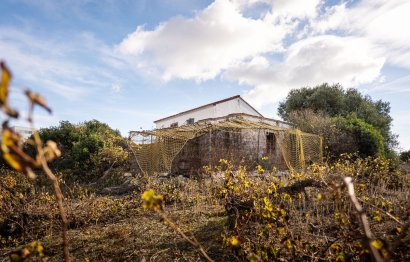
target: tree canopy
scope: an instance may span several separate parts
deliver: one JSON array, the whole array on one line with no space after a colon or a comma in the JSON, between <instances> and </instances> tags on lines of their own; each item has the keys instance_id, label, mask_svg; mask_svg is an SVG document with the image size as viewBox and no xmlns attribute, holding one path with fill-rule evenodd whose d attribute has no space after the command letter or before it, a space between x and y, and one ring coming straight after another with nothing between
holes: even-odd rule
<instances>
[{"instance_id":1,"label":"tree canopy","mask_svg":"<svg viewBox=\"0 0 410 262\"><path fill-rule=\"evenodd\" d=\"M341 85L337 84L331 85L325 83L315 87L305 87L298 89L291 90L285 100L279 104L278 113L285 120L290 121L294 121L293 112L309 110L316 114L329 116L331 118L335 118L332 122L337 122L340 127L355 137L361 151L366 155L373 155L376 151L380 154L382 150L388 153L397 145L397 137L391 131L392 118L390 115L390 104L381 100L374 101L370 96L361 94L358 90L352 88L348 89L344 89ZM377 144L377 149L365 149L373 142Z\"/></svg>"},{"instance_id":2,"label":"tree canopy","mask_svg":"<svg viewBox=\"0 0 410 262\"><path fill-rule=\"evenodd\" d=\"M122 138L118 130L114 130L107 125L96 120L92 120L77 124L73 124L67 121L61 121L59 126L40 129L39 134L43 141L52 140L57 142L62 152L62 157L53 163L54 167L58 169L70 169L76 172L86 173L99 172L103 171L115 165L120 165L126 161L128 154L126 150L126 143L124 138Z\"/></svg>"}]
</instances>

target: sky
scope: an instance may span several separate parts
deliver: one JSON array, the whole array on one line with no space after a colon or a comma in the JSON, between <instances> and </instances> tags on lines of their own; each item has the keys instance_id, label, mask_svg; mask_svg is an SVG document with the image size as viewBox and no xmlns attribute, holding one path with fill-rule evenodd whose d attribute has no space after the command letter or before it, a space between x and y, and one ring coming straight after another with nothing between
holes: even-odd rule
<instances>
[{"instance_id":1,"label":"sky","mask_svg":"<svg viewBox=\"0 0 410 262\"><path fill-rule=\"evenodd\" d=\"M53 110L52 116L38 108L34 119L38 127L57 126L62 119L75 123L95 119L106 123L126 136L130 130L152 129L154 120L198 106L239 94L266 117L277 118L278 103L284 100L290 90L302 87L311 87L324 83L339 83L345 88L355 88L374 99L390 102L394 133L399 135L399 150L410 150L410 29L410 2L406 0L364 0L354 1L292 0L124 0L1 0L0 5L0 59L5 61L12 72L11 101L14 106L26 112L27 104L21 91L28 87L46 97ZM14 125L26 125L22 121Z\"/></svg>"}]
</instances>

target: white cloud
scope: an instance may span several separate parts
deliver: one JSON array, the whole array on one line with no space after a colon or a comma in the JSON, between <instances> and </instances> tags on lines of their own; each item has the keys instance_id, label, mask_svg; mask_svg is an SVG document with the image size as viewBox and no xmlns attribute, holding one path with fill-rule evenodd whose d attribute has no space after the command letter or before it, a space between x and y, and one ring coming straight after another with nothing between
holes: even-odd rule
<instances>
[{"instance_id":1,"label":"white cloud","mask_svg":"<svg viewBox=\"0 0 410 262\"><path fill-rule=\"evenodd\" d=\"M362 37L373 44L378 45L380 51L386 55L388 63L405 68L410 68L410 31L406 29L406 25L410 24L410 2L406 0L397 0L393 1L383 0L363 0L349 7L344 3L328 8L324 14L316 19L311 21L310 25L313 33L326 33L332 30L337 30L341 33L349 35L353 35Z\"/></svg>"},{"instance_id":2,"label":"white cloud","mask_svg":"<svg viewBox=\"0 0 410 262\"><path fill-rule=\"evenodd\" d=\"M235 4L229 1L217 0L193 18L176 17L159 25L154 31L147 31L141 26L134 32L126 37L117 48L123 54L136 56L136 60L142 60L142 66L153 66L161 68L163 72L162 77L167 80L174 78L205 80L212 79L219 75L222 71L235 65L242 61L263 53L282 51L282 40L290 29L286 26L276 26L259 19L245 18ZM142 56L143 52L146 56Z\"/></svg>"},{"instance_id":3,"label":"white cloud","mask_svg":"<svg viewBox=\"0 0 410 262\"><path fill-rule=\"evenodd\" d=\"M290 89L306 86L314 86L324 82L335 83L339 83L346 87L351 87L365 83L369 83L375 80L379 77L381 69L385 61L384 57L379 55L376 49L364 39L351 37L341 37L330 35L322 35L324 36L311 37L297 42L289 47L285 54L284 62L278 63L270 63L265 58L257 57L249 63L244 63L226 72L225 78L255 87L245 95L252 103L259 107L265 104L276 102L281 99L288 93Z\"/></svg>"},{"instance_id":4,"label":"white cloud","mask_svg":"<svg viewBox=\"0 0 410 262\"><path fill-rule=\"evenodd\" d=\"M317 14L317 9L320 5L322 1L320 0L302 0L304 1L296 0L234 0L233 3L243 10L253 6L263 4L268 5L271 9L269 13L266 13L266 17L269 21L273 21L279 19L289 19L302 18L300 19L309 18L314 18Z\"/></svg>"},{"instance_id":5,"label":"white cloud","mask_svg":"<svg viewBox=\"0 0 410 262\"><path fill-rule=\"evenodd\" d=\"M404 25L410 24L410 2L403 0L392 1L382 0L345 1L332 5L322 0L217 0L192 18L176 17L162 23L153 30L146 30L141 25L117 46L118 50L135 61L140 69L159 73L165 81L173 78L207 80L221 76L225 79L250 86L245 96L258 106L276 102L284 97L290 89L305 86L314 86L324 82L339 83L346 87L357 87L364 84L376 83L383 78L380 73L385 64L410 68L410 30L404 30ZM252 9L252 18L243 14ZM255 15L255 10L259 10L259 15Z\"/></svg>"},{"instance_id":6,"label":"white cloud","mask_svg":"<svg viewBox=\"0 0 410 262\"><path fill-rule=\"evenodd\" d=\"M308 18L312 18L316 17L317 13L317 9L321 2L320 0L305 0L301 1L293 0L263 0L268 3L272 6L272 10L268 15L269 20L273 21L284 17L288 19L293 19L297 18L301 19Z\"/></svg>"},{"instance_id":7,"label":"white cloud","mask_svg":"<svg viewBox=\"0 0 410 262\"><path fill-rule=\"evenodd\" d=\"M376 91L381 92L384 94L405 93L410 93L410 75L406 75L398 78L390 79L387 82L385 76L382 77L380 83L376 84L371 88L368 89L373 92Z\"/></svg>"},{"instance_id":8,"label":"white cloud","mask_svg":"<svg viewBox=\"0 0 410 262\"><path fill-rule=\"evenodd\" d=\"M371 82L377 78L385 60L382 56L378 55L376 48L362 38L350 37L342 37L331 35L323 35L305 39L298 42L289 47L284 65L288 67L289 74L287 74L289 82L300 86L317 84L323 82L339 82L347 87L357 86L357 85Z\"/></svg>"}]
</instances>

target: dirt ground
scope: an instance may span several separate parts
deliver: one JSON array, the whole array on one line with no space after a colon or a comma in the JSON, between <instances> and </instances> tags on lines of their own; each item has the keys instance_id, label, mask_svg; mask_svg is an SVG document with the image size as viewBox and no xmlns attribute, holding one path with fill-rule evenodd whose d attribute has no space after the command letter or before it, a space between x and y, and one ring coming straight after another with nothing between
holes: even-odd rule
<instances>
[{"instance_id":1,"label":"dirt ground","mask_svg":"<svg viewBox=\"0 0 410 262\"><path fill-rule=\"evenodd\" d=\"M145 210L141 205L141 192L130 192L123 195L116 195L86 194L65 200L69 223L68 229L70 255L73 261L201 261L202 259L197 250L172 229L164 224L156 213L150 210ZM203 246L210 257L218 261L236 260L223 252L221 237L226 219L223 206L216 203L209 203L204 196L199 197L198 192L190 192L195 194L197 199L193 200L187 196L179 196L179 200L167 204L165 210L169 218L176 222L187 235L193 234ZM18 226L24 227L24 231L18 236L14 235L12 242L5 239L0 243L0 261L8 261L8 253L12 250L17 248L34 240L39 240L44 247L44 254L47 261L62 261L61 228L56 204L51 194L43 193L38 195L36 200L25 208L26 219L16 218Z\"/></svg>"},{"instance_id":2,"label":"dirt ground","mask_svg":"<svg viewBox=\"0 0 410 262\"><path fill-rule=\"evenodd\" d=\"M202 260L196 250L174 231L163 224L156 214L152 214L150 211L136 210L135 215L128 218L122 218L117 221L112 217L113 222L101 223L96 224L69 230L70 246L70 251L74 261L78 261L88 259L92 261L166 261L174 260L179 261L197 261ZM175 217L188 233L191 229L192 232L204 246L211 257L217 260L222 260L224 255L221 250L221 242L218 240L223 230L223 226L225 218L204 213L200 213L193 216L190 208L183 210L174 210L170 211L170 216ZM58 246L51 244L56 241L50 239L45 239L45 248L49 247L49 253L47 255L51 256L51 261L60 261L62 257L58 256L61 252Z\"/></svg>"}]
</instances>

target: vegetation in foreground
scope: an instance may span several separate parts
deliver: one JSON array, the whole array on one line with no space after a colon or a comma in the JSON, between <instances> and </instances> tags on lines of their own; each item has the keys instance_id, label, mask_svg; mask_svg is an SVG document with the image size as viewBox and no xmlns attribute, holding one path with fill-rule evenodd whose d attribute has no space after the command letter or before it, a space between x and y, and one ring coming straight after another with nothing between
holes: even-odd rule
<instances>
[{"instance_id":1,"label":"vegetation in foreground","mask_svg":"<svg viewBox=\"0 0 410 262\"><path fill-rule=\"evenodd\" d=\"M152 176L133 177L139 188L124 195L106 195L97 193L95 185L63 184L68 220L69 247L72 260L109 261L133 261L143 259L158 261L182 259L188 261L205 259L202 253L169 224L173 223L190 239L196 239L211 260L242 261L301 260L305 261L332 260L344 261L353 260L367 260L372 256L371 247L375 249L383 260L392 260L404 261L409 259L410 237L410 200L409 175L389 169L388 163L380 159L352 159L346 157L332 165L313 165L303 173L294 172L287 176L279 177L272 173L267 173L261 167L251 170L246 167L234 167L224 160L220 166L207 168L203 177L196 179L188 179L181 177L162 179ZM42 245L41 256L52 261L62 260L59 215L57 205L50 192L42 184L34 185L18 174L9 171L2 174L0 186L2 201L0 221L2 238L0 251L5 261L10 253L36 241ZM361 219L348 193L344 179L347 175L352 177L356 196L363 209L371 231L371 237L366 236ZM140 196L145 192L149 192L143 200ZM34 256L40 255L35 252L29 252Z\"/></svg>"}]
</instances>

